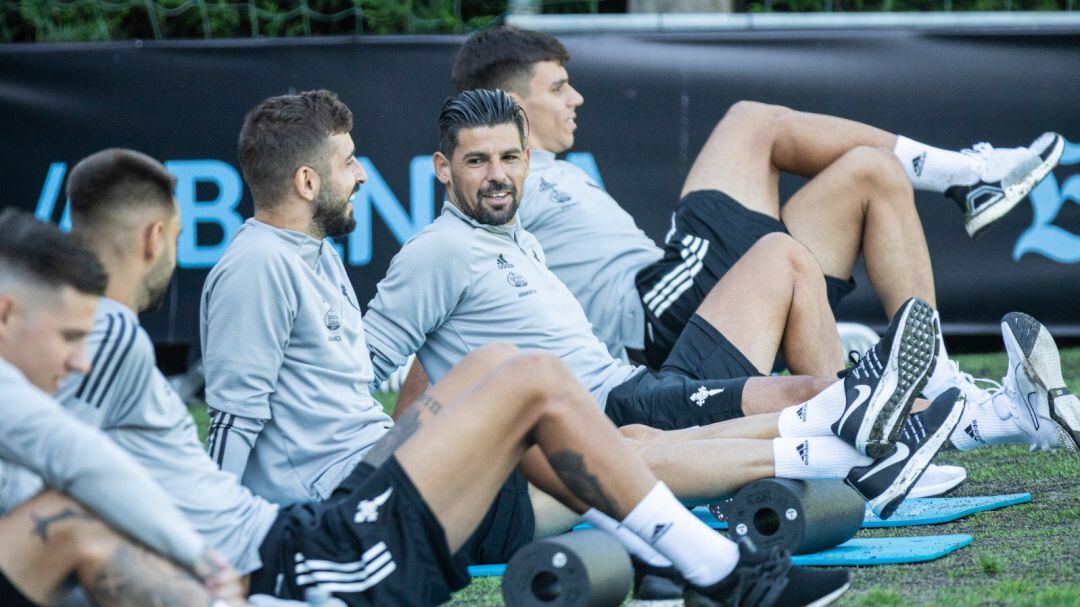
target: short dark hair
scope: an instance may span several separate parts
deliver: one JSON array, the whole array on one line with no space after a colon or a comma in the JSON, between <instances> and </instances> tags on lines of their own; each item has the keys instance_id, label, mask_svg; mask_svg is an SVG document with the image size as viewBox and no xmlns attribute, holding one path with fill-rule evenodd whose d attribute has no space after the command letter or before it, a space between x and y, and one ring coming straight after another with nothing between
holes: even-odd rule
<instances>
[{"instance_id":1,"label":"short dark hair","mask_svg":"<svg viewBox=\"0 0 1080 607\"><path fill-rule=\"evenodd\" d=\"M330 136L349 132L352 128L352 112L329 90L314 90L301 93L271 97L264 100L247 113L239 138L239 158L244 177L251 190L257 206L272 205L283 198L297 169L303 166L322 165L325 146ZM328 166L312 166L318 170L327 170Z\"/></svg>"},{"instance_id":2,"label":"short dark hair","mask_svg":"<svg viewBox=\"0 0 1080 607\"><path fill-rule=\"evenodd\" d=\"M76 226L84 224L97 225L114 217L116 212L124 212L138 207L154 205L169 211L174 210L174 199L175 179L160 162L145 154L130 149L112 148L97 152L79 161L71 171L67 184L67 192Z\"/></svg>"},{"instance_id":3,"label":"short dark hair","mask_svg":"<svg viewBox=\"0 0 1080 607\"><path fill-rule=\"evenodd\" d=\"M37 220L32 214L14 209L8 209L0 213L0 277L9 272L27 278L40 285L52 288L69 286L85 294L101 296L105 291L108 277L97 258L74 237L61 231L54 224Z\"/></svg>"},{"instance_id":4,"label":"short dark hair","mask_svg":"<svg viewBox=\"0 0 1080 607\"><path fill-rule=\"evenodd\" d=\"M482 88L487 89L504 89L524 94L533 64L544 61L554 61L564 66L570 57L568 51L557 39L545 33L503 25L475 33L469 38L458 52L452 70L452 80L459 91Z\"/></svg>"},{"instance_id":5,"label":"short dark hair","mask_svg":"<svg viewBox=\"0 0 1080 607\"><path fill-rule=\"evenodd\" d=\"M489 127L512 123L516 125L523 148L526 140L526 118L523 110L502 90L477 89L464 91L447 98L443 104L439 116L439 151L447 158L451 157L458 143L457 139L459 131L464 128Z\"/></svg>"}]
</instances>

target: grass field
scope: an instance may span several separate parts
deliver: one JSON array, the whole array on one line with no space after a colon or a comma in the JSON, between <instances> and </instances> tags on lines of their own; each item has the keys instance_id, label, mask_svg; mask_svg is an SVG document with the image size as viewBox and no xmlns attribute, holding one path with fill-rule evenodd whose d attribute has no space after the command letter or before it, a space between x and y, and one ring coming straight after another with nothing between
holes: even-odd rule
<instances>
[{"instance_id":1,"label":"grass field","mask_svg":"<svg viewBox=\"0 0 1080 607\"><path fill-rule=\"evenodd\" d=\"M899 535L971 534L975 539L970 546L939 560L922 564L866 567L853 570L853 587L838 606L892 607L907 605L930 605L952 607L1003 605L1062 607L1080 606L1080 454L1031 452L1019 447L996 447L967 453L944 452L937 462L967 466L969 478L954 495L968 496L1031 492L1032 503L980 514L947 525L861 531L860 538ZM498 578L483 578L455 595L451 605L502 605ZM956 356L962 367L978 377L1001 378L1007 361L1004 354ZM1069 388L1080 394L1080 347L1062 351L1062 361ZM195 409L196 417L205 428L205 410Z\"/></svg>"}]
</instances>

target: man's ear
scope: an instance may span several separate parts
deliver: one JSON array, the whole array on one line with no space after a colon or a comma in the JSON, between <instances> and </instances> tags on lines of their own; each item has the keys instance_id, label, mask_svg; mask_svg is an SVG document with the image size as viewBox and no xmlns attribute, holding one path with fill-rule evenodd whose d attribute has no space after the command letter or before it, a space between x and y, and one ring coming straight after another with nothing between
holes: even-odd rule
<instances>
[{"instance_id":1,"label":"man's ear","mask_svg":"<svg viewBox=\"0 0 1080 607\"><path fill-rule=\"evenodd\" d=\"M321 187L321 178L317 171L308 166L301 166L295 172L293 178L295 192L303 199L310 202L316 199Z\"/></svg>"},{"instance_id":2,"label":"man's ear","mask_svg":"<svg viewBox=\"0 0 1080 607\"><path fill-rule=\"evenodd\" d=\"M0 339L5 338L10 331L12 319L16 312L18 304L14 295L9 293L0 294Z\"/></svg>"},{"instance_id":3,"label":"man's ear","mask_svg":"<svg viewBox=\"0 0 1080 607\"><path fill-rule=\"evenodd\" d=\"M164 221L157 220L146 224L142 233L142 254L145 261L151 264L155 263L164 250L165 228Z\"/></svg>"},{"instance_id":4,"label":"man's ear","mask_svg":"<svg viewBox=\"0 0 1080 607\"><path fill-rule=\"evenodd\" d=\"M442 152L436 151L433 156L433 162L437 179L445 186L450 184L450 161Z\"/></svg>"}]
</instances>

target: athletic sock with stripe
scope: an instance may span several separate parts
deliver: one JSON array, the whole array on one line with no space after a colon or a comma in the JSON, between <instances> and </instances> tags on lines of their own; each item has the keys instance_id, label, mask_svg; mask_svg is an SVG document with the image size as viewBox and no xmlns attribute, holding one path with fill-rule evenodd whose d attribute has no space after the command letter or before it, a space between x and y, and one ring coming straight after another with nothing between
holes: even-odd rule
<instances>
[{"instance_id":1,"label":"athletic sock with stripe","mask_svg":"<svg viewBox=\"0 0 1080 607\"><path fill-rule=\"evenodd\" d=\"M958 152L936 148L899 135L893 151L904 168L914 188L918 190L926 190L944 193L947 188L956 185L972 185L980 180L982 165L976 158Z\"/></svg>"},{"instance_id":2,"label":"athletic sock with stripe","mask_svg":"<svg viewBox=\"0 0 1080 607\"><path fill-rule=\"evenodd\" d=\"M778 432L780 437L823 437L834 436L830 426L842 416L846 403L846 399L843 380L835 382L820 393L804 403L783 409L778 416Z\"/></svg>"},{"instance_id":3,"label":"athletic sock with stripe","mask_svg":"<svg viewBox=\"0 0 1080 607\"><path fill-rule=\"evenodd\" d=\"M623 525L672 562L684 578L698 586L709 586L726 577L738 564L739 554L738 546L722 535L710 529L677 500L664 483L658 482L622 521Z\"/></svg>"},{"instance_id":4,"label":"athletic sock with stripe","mask_svg":"<svg viewBox=\"0 0 1080 607\"><path fill-rule=\"evenodd\" d=\"M803 438L773 438L774 464L774 476L780 478L803 479L843 479L853 467L870 465L874 459L859 453L852 447L838 437L815 436Z\"/></svg>"}]
</instances>

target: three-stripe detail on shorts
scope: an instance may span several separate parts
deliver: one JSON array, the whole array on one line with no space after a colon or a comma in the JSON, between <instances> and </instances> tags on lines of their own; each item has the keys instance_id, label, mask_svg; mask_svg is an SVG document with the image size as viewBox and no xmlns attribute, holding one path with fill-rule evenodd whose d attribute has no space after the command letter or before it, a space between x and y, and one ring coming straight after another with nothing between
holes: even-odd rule
<instances>
[{"instance_id":1,"label":"three-stripe detail on shorts","mask_svg":"<svg viewBox=\"0 0 1080 607\"><path fill-rule=\"evenodd\" d=\"M330 592L359 593L369 589L383 580L396 569L396 565L384 542L379 542L363 553L360 560L347 563L341 563L324 560L307 559L303 554L297 553L295 557L296 584L300 587L315 586Z\"/></svg>"},{"instance_id":2,"label":"three-stripe detail on shorts","mask_svg":"<svg viewBox=\"0 0 1080 607\"><path fill-rule=\"evenodd\" d=\"M702 238L687 234L682 240L680 253L683 261L670 269L645 295L642 300L654 315L658 317L665 311L686 291L693 285L693 280L704 266L704 262L709 245L708 241Z\"/></svg>"}]
</instances>

